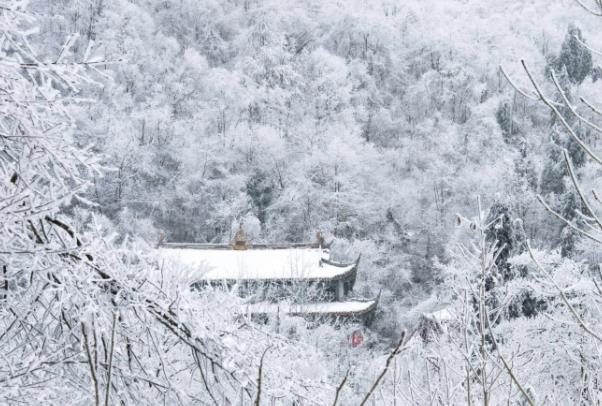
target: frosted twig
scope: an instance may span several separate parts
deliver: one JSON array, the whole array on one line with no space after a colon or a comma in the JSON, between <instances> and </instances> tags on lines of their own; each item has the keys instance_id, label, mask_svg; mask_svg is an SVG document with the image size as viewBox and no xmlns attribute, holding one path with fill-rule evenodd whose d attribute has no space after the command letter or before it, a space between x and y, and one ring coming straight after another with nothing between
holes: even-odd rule
<instances>
[{"instance_id":1,"label":"frosted twig","mask_svg":"<svg viewBox=\"0 0 602 406\"><path fill-rule=\"evenodd\" d=\"M66 54L68 50L79 37L79 33L75 33L71 35L70 35L66 42L64 44L56 60L55 59L55 63L61 63Z\"/></svg>"},{"instance_id":2,"label":"frosted twig","mask_svg":"<svg viewBox=\"0 0 602 406\"><path fill-rule=\"evenodd\" d=\"M95 405L98 406L100 401L99 396L99 387L98 380L96 374L96 370L93 361L89 346L88 339L84 322L82 320L81 326L82 336L86 353L87 354L87 358L89 365L91 377L93 385L95 400Z\"/></svg>"},{"instance_id":3,"label":"frosted twig","mask_svg":"<svg viewBox=\"0 0 602 406\"><path fill-rule=\"evenodd\" d=\"M574 170L567 151L563 149L563 154L566 165L572 182L580 197L582 201L589 213L592 218L593 218L602 232L602 222L593 210L581 189L575 175Z\"/></svg>"},{"instance_id":4,"label":"frosted twig","mask_svg":"<svg viewBox=\"0 0 602 406\"><path fill-rule=\"evenodd\" d=\"M544 209L563 222L572 229L578 232L588 238L598 243L602 244L602 240L583 230L576 226L563 216L549 206L545 201L541 195L537 195L538 200L544 207Z\"/></svg>"},{"instance_id":5,"label":"frosted twig","mask_svg":"<svg viewBox=\"0 0 602 406\"><path fill-rule=\"evenodd\" d=\"M340 394L348 378L350 370L348 369L345 374L343 379L337 387L336 389L335 398L332 406L336 406L338 402Z\"/></svg>"},{"instance_id":6,"label":"frosted twig","mask_svg":"<svg viewBox=\"0 0 602 406\"><path fill-rule=\"evenodd\" d=\"M540 89L540 87L534 78L527 66L524 60L521 60L523 67L536 91L539 96L540 100L551 109L554 114L559 120L571 136L588 155L595 161L600 164L602 164L602 160L592 151L590 149L576 134L574 131L554 105L547 97L545 97Z\"/></svg>"},{"instance_id":7,"label":"frosted twig","mask_svg":"<svg viewBox=\"0 0 602 406\"><path fill-rule=\"evenodd\" d=\"M578 4L584 9L588 12L596 16L602 16L602 6L601 9L600 13L596 11L591 9L580 0L575 0L577 4Z\"/></svg>"},{"instance_id":8,"label":"frosted twig","mask_svg":"<svg viewBox=\"0 0 602 406\"><path fill-rule=\"evenodd\" d=\"M583 97L580 97L580 101L582 102L588 107L595 113L602 116L602 111L597 108L594 106Z\"/></svg>"},{"instance_id":9,"label":"frosted twig","mask_svg":"<svg viewBox=\"0 0 602 406\"><path fill-rule=\"evenodd\" d=\"M404 330L398 343L394 349L389 355L386 361L385 366L374 382L370 389L366 394L363 399L358 406L364 406L371 396L388 370L393 359L397 355L402 351L402 345L405 343L406 333Z\"/></svg>"},{"instance_id":10,"label":"frosted twig","mask_svg":"<svg viewBox=\"0 0 602 406\"><path fill-rule=\"evenodd\" d=\"M559 92L565 104L574 116L584 123L588 126L600 133L602 133L602 129L593 123L583 117L577 112L568 99L564 91L561 87L558 82L555 74L553 70L551 72L552 79L555 86Z\"/></svg>"},{"instance_id":11,"label":"frosted twig","mask_svg":"<svg viewBox=\"0 0 602 406\"><path fill-rule=\"evenodd\" d=\"M116 315L117 314L113 313L112 328L110 348L109 359L108 363L107 376L106 392L105 401L105 406L109 406L110 394L111 383L112 373L112 368L114 352L115 337L116 325Z\"/></svg>"},{"instance_id":12,"label":"frosted twig","mask_svg":"<svg viewBox=\"0 0 602 406\"><path fill-rule=\"evenodd\" d=\"M497 353L505 369L508 373L511 378L512 382L515 384L529 404L531 406L535 406L535 404L523 386L518 380L515 375L512 368L507 362L502 354L492 329L491 324L487 315L486 307L482 307L485 313L485 320L487 320L487 324L490 335Z\"/></svg>"},{"instance_id":13,"label":"frosted twig","mask_svg":"<svg viewBox=\"0 0 602 406\"><path fill-rule=\"evenodd\" d=\"M529 95L526 90L521 89L510 77L506 72L501 64L500 66L499 64L499 68L505 78L511 86L512 87L520 94L526 98L530 100L538 102L540 99L535 92L533 95ZM562 106L562 104L554 102L550 102L558 106Z\"/></svg>"},{"instance_id":14,"label":"frosted twig","mask_svg":"<svg viewBox=\"0 0 602 406\"><path fill-rule=\"evenodd\" d=\"M573 35L573 38L582 46L587 49L591 52L600 56L602 56L602 52L592 48L576 35Z\"/></svg>"},{"instance_id":15,"label":"frosted twig","mask_svg":"<svg viewBox=\"0 0 602 406\"><path fill-rule=\"evenodd\" d=\"M260 406L261 393L262 383L262 375L264 359L266 354L271 347L272 346L268 346L264 351L260 359L259 367L258 370L257 387L257 391L256 395L255 402L254 401L255 406Z\"/></svg>"},{"instance_id":16,"label":"frosted twig","mask_svg":"<svg viewBox=\"0 0 602 406\"><path fill-rule=\"evenodd\" d=\"M538 270L549 279L561 295L562 300L569 309L573 316L584 331L594 338L599 342L602 342L602 338L587 325L580 316L568 300L564 291L558 284L555 280L543 267L535 257L531 248L529 241L527 241L527 246L529 254L531 258L535 264Z\"/></svg>"}]
</instances>

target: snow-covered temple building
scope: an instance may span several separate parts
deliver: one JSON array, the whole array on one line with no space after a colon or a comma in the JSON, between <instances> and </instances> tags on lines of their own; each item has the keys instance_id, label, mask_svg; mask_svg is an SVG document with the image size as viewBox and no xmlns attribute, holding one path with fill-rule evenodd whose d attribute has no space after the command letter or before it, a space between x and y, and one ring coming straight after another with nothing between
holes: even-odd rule
<instances>
[{"instance_id":1,"label":"snow-covered temple building","mask_svg":"<svg viewBox=\"0 0 602 406\"><path fill-rule=\"evenodd\" d=\"M234 290L247 301L240 313L256 317L264 317L279 313L316 319L370 323L378 304L378 297L371 299L353 298L352 292L356 279L360 257L349 263L336 262L330 259L330 252L320 235L315 243L251 244L247 239L241 225L231 244L159 243L158 250L160 257L177 265L185 272L193 288L202 289L208 286L223 287Z\"/></svg>"}]
</instances>

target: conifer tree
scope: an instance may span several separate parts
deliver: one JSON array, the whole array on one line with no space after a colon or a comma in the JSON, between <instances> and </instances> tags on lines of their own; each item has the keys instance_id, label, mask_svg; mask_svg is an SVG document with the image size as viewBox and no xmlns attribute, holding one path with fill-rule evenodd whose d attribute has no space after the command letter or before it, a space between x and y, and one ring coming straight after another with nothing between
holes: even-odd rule
<instances>
[{"instance_id":1,"label":"conifer tree","mask_svg":"<svg viewBox=\"0 0 602 406\"><path fill-rule=\"evenodd\" d=\"M274 186L265 171L257 170L247 182L246 187L247 194L251 200L256 215L260 222L262 229L265 228L267 209L272 202L274 193Z\"/></svg>"},{"instance_id":2,"label":"conifer tree","mask_svg":"<svg viewBox=\"0 0 602 406\"><path fill-rule=\"evenodd\" d=\"M591 51L584 46L585 41L579 28L571 23L565 36L559 55L553 60L552 65L553 69L558 72L565 68L568 74L568 78L572 84L581 84L584 80L592 71L592 56Z\"/></svg>"},{"instance_id":3,"label":"conifer tree","mask_svg":"<svg viewBox=\"0 0 602 406\"><path fill-rule=\"evenodd\" d=\"M550 79L553 72L559 88L555 95L555 100L563 106L558 106L558 111L567 124L571 126L581 139L586 135L584 130L577 124L577 119L568 107L564 105L564 99L573 104L573 87L581 84L592 69L592 59L591 52L583 45L584 41L580 29L574 25L570 25L558 56L552 60L547 69ZM566 219L570 221L574 220L578 202L572 192L567 192L565 186L565 179L568 175L562 154L562 149L566 150L576 170L585 164L585 152L572 137L565 134L559 117L553 114L551 120L551 125L554 130L552 140L555 145L550 146L547 151L547 157L541 179L541 192L545 195L554 194L559 197L555 209L564 214ZM569 256L573 253L577 236L568 226L564 226L559 231L557 242L561 250L562 256Z\"/></svg>"},{"instance_id":4,"label":"conifer tree","mask_svg":"<svg viewBox=\"0 0 602 406\"><path fill-rule=\"evenodd\" d=\"M516 240L509 208L504 204L498 202L491 206L487 219L487 223L493 225L486 230L486 240L491 243L496 242L499 248L499 252L495 262L499 274L502 280L509 280L511 277L508 260L516 248Z\"/></svg>"},{"instance_id":5,"label":"conifer tree","mask_svg":"<svg viewBox=\"0 0 602 406\"><path fill-rule=\"evenodd\" d=\"M510 103L504 102L499 105L496 111L496 120L502 131L503 139L507 144L511 144L514 138L519 132L519 128L513 117L513 109Z\"/></svg>"}]
</instances>

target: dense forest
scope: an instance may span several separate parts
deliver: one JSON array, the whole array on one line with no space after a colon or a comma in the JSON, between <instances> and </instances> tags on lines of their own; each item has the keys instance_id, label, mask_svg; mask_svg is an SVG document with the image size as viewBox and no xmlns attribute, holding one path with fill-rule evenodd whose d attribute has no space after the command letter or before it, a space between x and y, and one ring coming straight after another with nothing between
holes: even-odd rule
<instances>
[{"instance_id":1,"label":"dense forest","mask_svg":"<svg viewBox=\"0 0 602 406\"><path fill-rule=\"evenodd\" d=\"M595 190L601 183L602 75L602 4L597 0L479 2L475 0L421 1L253 0L0 0L0 92L0 341L0 404L399 405L598 404L602 399L601 262L602 224ZM192 292L174 268L160 266L153 250L158 241L228 244L241 223L254 243L313 241L322 232L337 260L362 254L355 292L366 297L380 296L379 309L360 349L346 343L347 327L309 324L297 316L257 324L236 314L243 300L225 291Z\"/></svg>"}]
</instances>

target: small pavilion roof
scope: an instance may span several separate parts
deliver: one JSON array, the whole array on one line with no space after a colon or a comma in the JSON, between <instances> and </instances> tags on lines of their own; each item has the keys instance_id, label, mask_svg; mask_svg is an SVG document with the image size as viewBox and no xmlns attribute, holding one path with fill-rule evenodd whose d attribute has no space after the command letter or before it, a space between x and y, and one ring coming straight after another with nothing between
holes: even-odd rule
<instances>
[{"instance_id":1,"label":"small pavilion roof","mask_svg":"<svg viewBox=\"0 0 602 406\"><path fill-rule=\"evenodd\" d=\"M296 304L284 303L271 303L263 302L252 304L243 305L243 313L252 315L263 314L275 314L279 312L290 315L310 316L317 315L325 315L339 317L361 316L369 313L375 310L378 304L379 296L369 300L351 300L339 302L323 302Z\"/></svg>"},{"instance_id":2,"label":"small pavilion roof","mask_svg":"<svg viewBox=\"0 0 602 406\"><path fill-rule=\"evenodd\" d=\"M157 250L161 259L174 263L188 271L192 283L199 281L268 281L272 280L287 281L336 280L342 279L357 271L357 266L359 259L351 263L340 263L331 261L329 250L312 244L253 245L252 248L240 250L232 249L227 245L203 244L187 244L169 243L160 245Z\"/></svg>"}]
</instances>

